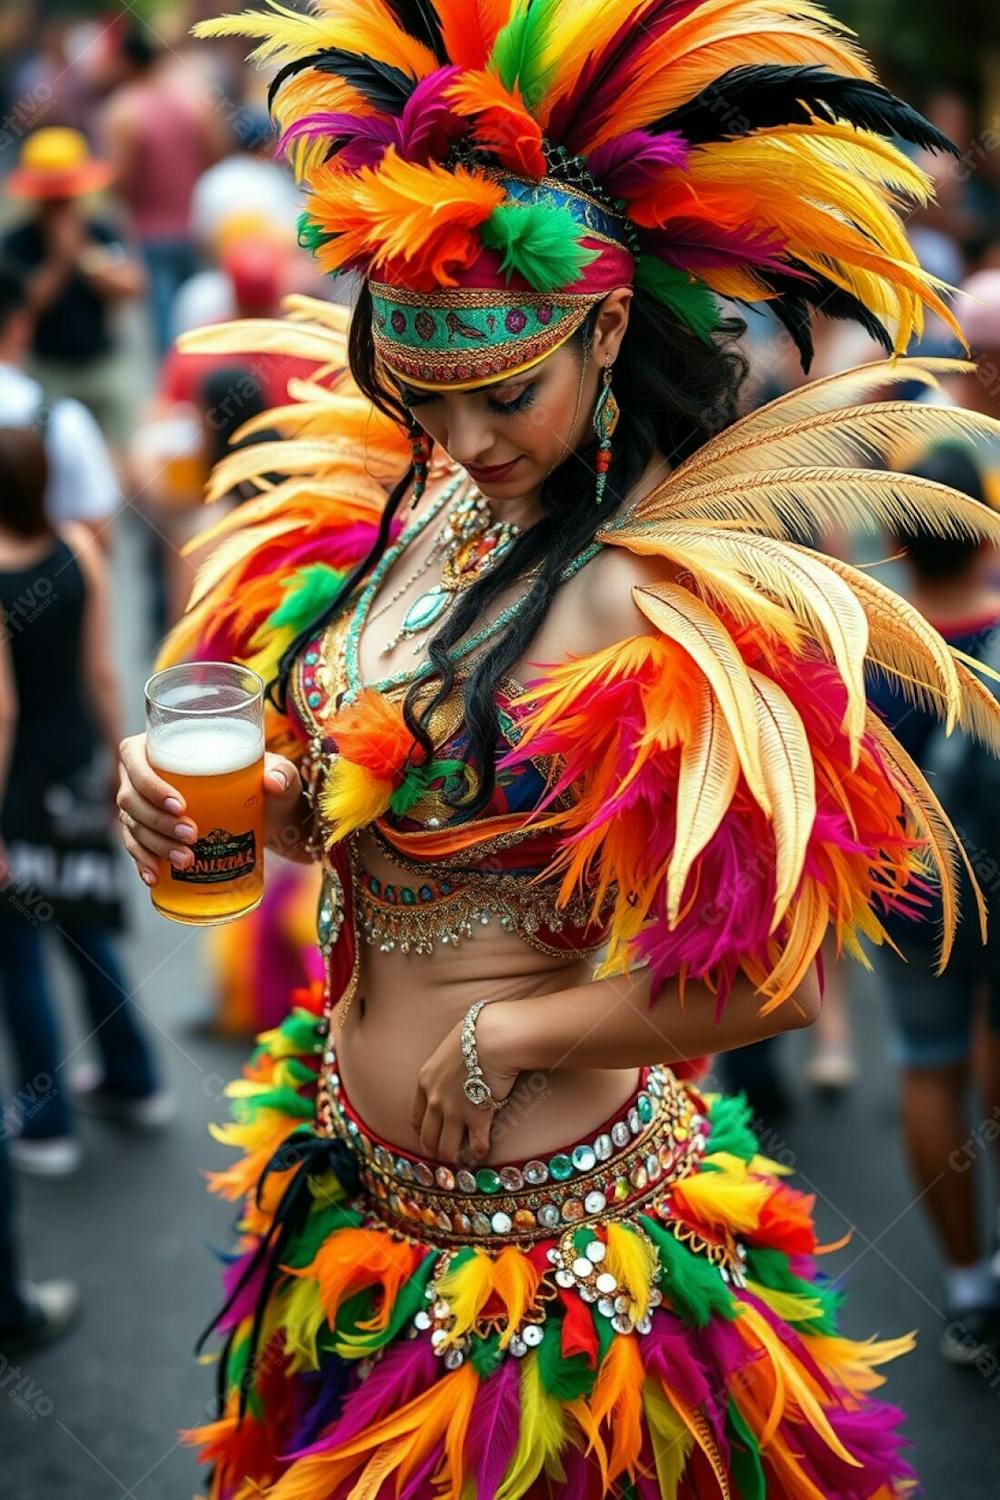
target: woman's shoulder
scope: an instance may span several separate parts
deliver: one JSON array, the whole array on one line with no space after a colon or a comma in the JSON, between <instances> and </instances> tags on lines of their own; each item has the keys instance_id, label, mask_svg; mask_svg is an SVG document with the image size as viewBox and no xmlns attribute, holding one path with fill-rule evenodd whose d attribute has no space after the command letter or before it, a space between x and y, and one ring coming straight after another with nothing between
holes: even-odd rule
<instances>
[{"instance_id":1,"label":"woman's shoulder","mask_svg":"<svg viewBox=\"0 0 1000 1500\"><path fill-rule=\"evenodd\" d=\"M638 554L619 544L607 544L579 573L580 588L576 601L580 639L574 654L586 654L607 648L616 642L639 635L656 633L656 628L636 603L633 590L677 581L682 571L665 556Z\"/></svg>"}]
</instances>

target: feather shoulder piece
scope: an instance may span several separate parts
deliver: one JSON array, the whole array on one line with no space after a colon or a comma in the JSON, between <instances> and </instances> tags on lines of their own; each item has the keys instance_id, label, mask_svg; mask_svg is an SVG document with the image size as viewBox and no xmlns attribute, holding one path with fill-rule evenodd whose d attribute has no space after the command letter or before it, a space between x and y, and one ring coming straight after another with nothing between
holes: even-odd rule
<instances>
[{"instance_id":1,"label":"feather shoulder piece","mask_svg":"<svg viewBox=\"0 0 1000 1500\"><path fill-rule=\"evenodd\" d=\"M397 426L379 413L354 385L347 369L346 338L348 310L296 295L285 300L286 319L237 321L184 334L178 344L183 352L249 354L272 353L317 361L311 380L290 381L290 402L246 423L237 439L263 429L282 436L231 451L214 469L203 500L211 504L238 485L251 487L251 497L186 543L182 553L212 545L195 577L186 610L161 644L156 670L187 660L237 661L254 669L267 681L274 676L284 649L333 599L350 571L366 556L377 534L387 492L409 463L408 447ZM284 718L269 706L268 745L285 753L298 753Z\"/></svg>"},{"instance_id":2,"label":"feather shoulder piece","mask_svg":"<svg viewBox=\"0 0 1000 1500\"><path fill-rule=\"evenodd\" d=\"M957 922L956 872L968 860L947 815L919 770L865 701L865 670L883 672L913 701L1000 752L1000 707L967 666L910 605L868 574L792 539L804 525L920 523L948 535L1000 543L1000 517L946 486L876 467L905 438L996 439L1000 422L963 410L867 398L908 379L934 384L938 372L967 366L961 360L893 359L851 370L776 399L714 437L598 536L602 542L663 560L663 580L632 589L649 631L596 653L545 667L514 702L521 735L501 767L535 754L554 754L559 770L538 813L539 825L560 831L557 852L538 879L560 878L560 902L587 891L597 908L611 888L615 899L603 976L648 960L656 988L668 977L707 979L722 1003L737 971L748 975L771 1008L792 996L831 929L838 948L867 963L861 940L888 941L883 918L894 910L918 917L931 906L943 913L939 965L946 963ZM986 910L970 869L984 935Z\"/></svg>"}]
</instances>

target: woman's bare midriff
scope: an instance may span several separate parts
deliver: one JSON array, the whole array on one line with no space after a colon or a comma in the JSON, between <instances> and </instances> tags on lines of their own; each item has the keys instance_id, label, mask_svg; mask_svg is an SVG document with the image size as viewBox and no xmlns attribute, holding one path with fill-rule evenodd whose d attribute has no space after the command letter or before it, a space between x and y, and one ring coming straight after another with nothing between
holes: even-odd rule
<instances>
[{"instance_id":1,"label":"woman's bare midriff","mask_svg":"<svg viewBox=\"0 0 1000 1500\"><path fill-rule=\"evenodd\" d=\"M422 1149L408 1119L419 1069L476 999L505 999L530 1005L546 994L586 984L593 979L593 956L547 956L501 925L497 917L454 946L436 944L434 954L386 952L362 942L358 991L336 1043L344 1089L361 1118L386 1140L419 1155ZM619 1109L637 1087L638 1071L567 1068L519 1076L512 1104L495 1117L488 1161L519 1160L585 1139ZM538 663L557 663L609 644L606 639L592 638L593 600L606 590L623 591L621 549L607 549L558 590L525 657L512 667L515 679L524 683L536 676ZM369 683L414 661L405 641L387 657L380 648L395 634L412 597L410 593L367 621L359 643L360 679ZM435 527L431 527L404 552L385 578L374 605L375 612L428 553ZM407 878L368 837L358 848L365 866L378 877L394 881ZM496 596L487 612L491 618L521 593L520 586ZM435 487L430 487L423 506L431 505Z\"/></svg>"},{"instance_id":2,"label":"woman's bare midriff","mask_svg":"<svg viewBox=\"0 0 1000 1500\"><path fill-rule=\"evenodd\" d=\"M432 954L385 952L362 941L359 987L335 1044L345 1092L361 1118L382 1138L418 1155L424 1154L408 1119L419 1068L477 999L515 1000L529 1006L548 993L589 983L593 976L592 960L584 955L568 959L546 955L502 927L496 916L455 947L437 944ZM638 1070L569 1069L519 1074L511 1104L494 1118L488 1161L518 1160L550 1152L589 1136L627 1100L637 1085ZM360 847L366 866L380 877L399 880L399 872L367 838Z\"/></svg>"}]
</instances>

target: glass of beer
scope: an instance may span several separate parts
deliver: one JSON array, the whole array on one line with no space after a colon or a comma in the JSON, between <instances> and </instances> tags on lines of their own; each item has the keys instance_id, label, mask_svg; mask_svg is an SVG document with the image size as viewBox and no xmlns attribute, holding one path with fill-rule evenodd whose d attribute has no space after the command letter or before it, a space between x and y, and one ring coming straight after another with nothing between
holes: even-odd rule
<instances>
[{"instance_id":1,"label":"glass of beer","mask_svg":"<svg viewBox=\"0 0 1000 1500\"><path fill-rule=\"evenodd\" d=\"M263 896L264 735L263 722L263 680L244 666L220 662L192 662L170 667L151 676L145 686L147 758L152 767L181 793L199 836L191 847L194 863L180 871L166 858L159 859L159 882L150 889L154 906L168 918L192 925L213 925L230 921L257 908Z\"/></svg>"}]
</instances>

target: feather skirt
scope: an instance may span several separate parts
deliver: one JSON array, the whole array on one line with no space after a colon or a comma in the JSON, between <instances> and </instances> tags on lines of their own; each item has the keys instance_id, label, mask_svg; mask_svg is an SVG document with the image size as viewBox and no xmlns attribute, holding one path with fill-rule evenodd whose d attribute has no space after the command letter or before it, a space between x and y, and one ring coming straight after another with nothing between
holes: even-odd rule
<instances>
[{"instance_id":1,"label":"feather skirt","mask_svg":"<svg viewBox=\"0 0 1000 1500\"><path fill-rule=\"evenodd\" d=\"M624 1496L639 1500L884 1500L912 1492L915 1477L901 1454L900 1412L872 1398L880 1364L911 1348L912 1338L854 1341L838 1332L840 1294L820 1271L812 1217L813 1200L782 1180L787 1169L760 1155L743 1100L679 1085L705 1138L695 1167L642 1200L570 1229L573 1262L558 1259L567 1230L487 1250L471 1243L444 1251L433 1229L391 1227L359 1177L357 1153L315 1128L314 1101L324 1026L307 991L300 1006L261 1042L242 1079L231 1085L235 1119L215 1133L243 1153L239 1163L212 1178L213 1190L239 1204L241 1243L225 1268L226 1302L214 1328L222 1338L217 1419L184 1435L211 1467L211 1500L389 1500ZM724 1244L739 1248L738 1271L715 1254ZM487 1213L501 1200L481 1194Z\"/></svg>"}]
</instances>

